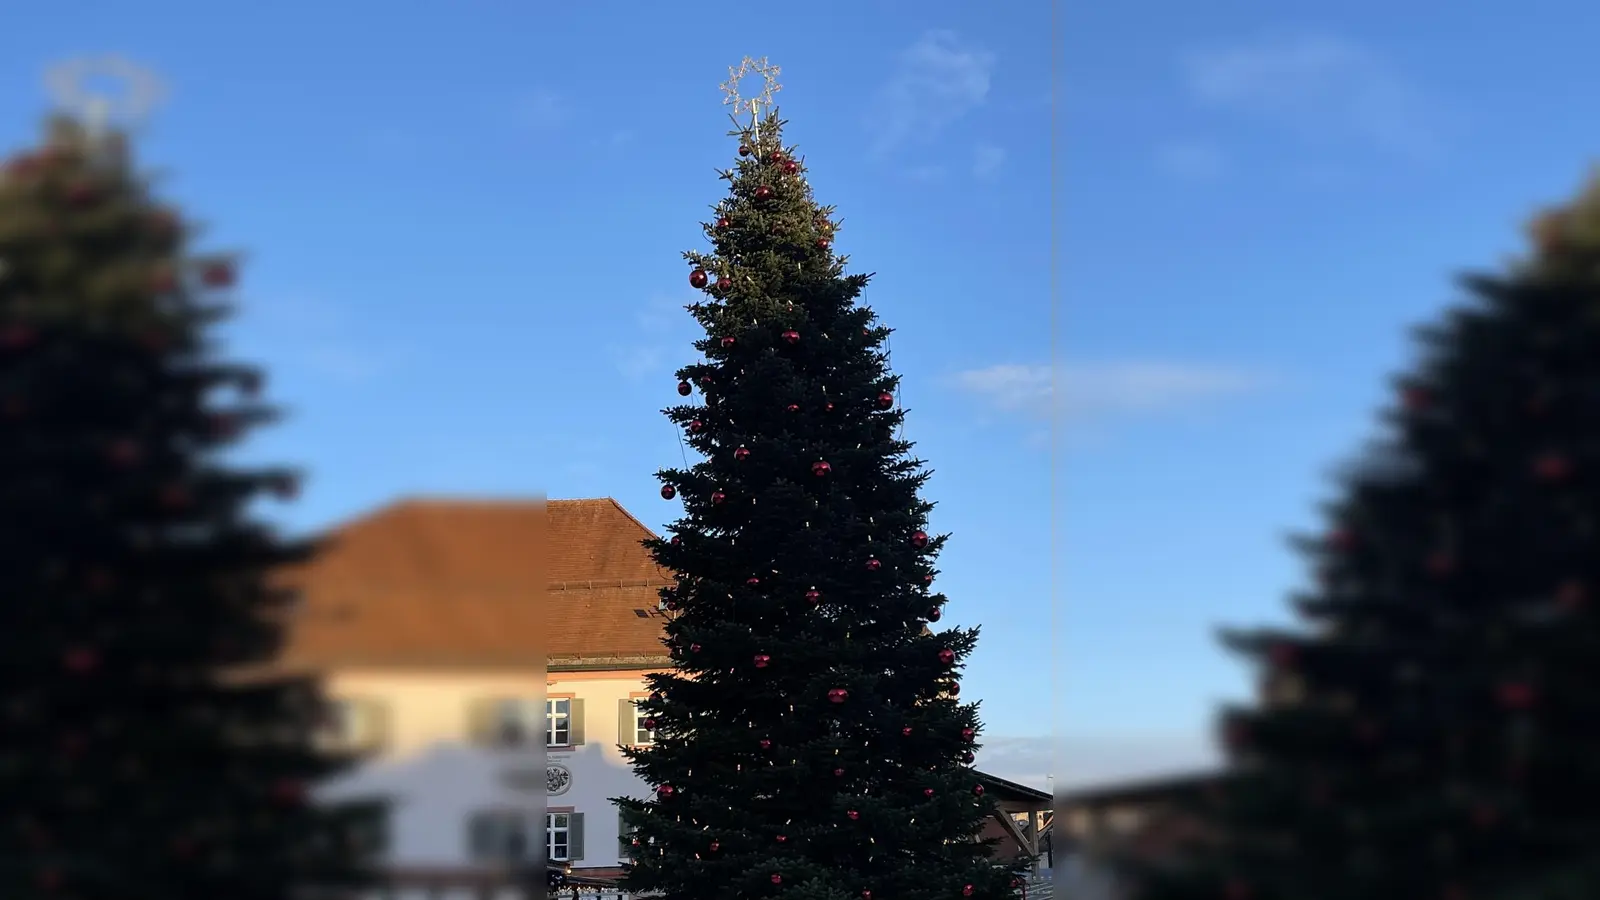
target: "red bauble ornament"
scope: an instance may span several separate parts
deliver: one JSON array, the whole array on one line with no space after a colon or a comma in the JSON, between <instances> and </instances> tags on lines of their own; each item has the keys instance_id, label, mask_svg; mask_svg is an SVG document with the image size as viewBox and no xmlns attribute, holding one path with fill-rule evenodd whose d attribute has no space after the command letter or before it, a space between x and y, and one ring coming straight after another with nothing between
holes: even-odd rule
<instances>
[{"instance_id":1,"label":"red bauble ornament","mask_svg":"<svg viewBox=\"0 0 1600 900\"><path fill-rule=\"evenodd\" d=\"M844 768L835 768L833 771L833 775L836 777L842 777L844 774Z\"/></svg>"},{"instance_id":2,"label":"red bauble ornament","mask_svg":"<svg viewBox=\"0 0 1600 900\"><path fill-rule=\"evenodd\" d=\"M880 410L888 410L894 406L894 395L886 391L879 394L876 401L877 408Z\"/></svg>"},{"instance_id":3,"label":"red bauble ornament","mask_svg":"<svg viewBox=\"0 0 1600 900\"><path fill-rule=\"evenodd\" d=\"M725 293L731 289L732 285L731 279L725 276L719 276L716 281L714 286L717 291Z\"/></svg>"},{"instance_id":4,"label":"red bauble ornament","mask_svg":"<svg viewBox=\"0 0 1600 900\"><path fill-rule=\"evenodd\" d=\"M930 798L934 796L935 792L933 788L929 787L924 789L923 792L925 798Z\"/></svg>"},{"instance_id":5,"label":"red bauble ornament","mask_svg":"<svg viewBox=\"0 0 1600 900\"><path fill-rule=\"evenodd\" d=\"M676 495L676 488L670 484L664 484L660 490L660 494L663 499L672 500Z\"/></svg>"},{"instance_id":6,"label":"red bauble ornament","mask_svg":"<svg viewBox=\"0 0 1600 900\"><path fill-rule=\"evenodd\" d=\"M756 668L765 668L769 666L771 661L770 655L766 654L758 654L753 657L753 663Z\"/></svg>"},{"instance_id":7,"label":"red bauble ornament","mask_svg":"<svg viewBox=\"0 0 1600 900\"><path fill-rule=\"evenodd\" d=\"M701 386L703 390L708 388L714 383L714 379L709 375L704 375L699 378L698 382Z\"/></svg>"},{"instance_id":8,"label":"red bauble ornament","mask_svg":"<svg viewBox=\"0 0 1600 900\"><path fill-rule=\"evenodd\" d=\"M775 885L781 884L783 880L781 874L777 873L773 873L770 877L771 883Z\"/></svg>"},{"instance_id":9,"label":"red bauble ornament","mask_svg":"<svg viewBox=\"0 0 1600 900\"><path fill-rule=\"evenodd\" d=\"M972 792L975 796L982 796L985 792L985 787L981 784L973 785Z\"/></svg>"},{"instance_id":10,"label":"red bauble ornament","mask_svg":"<svg viewBox=\"0 0 1600 900\"><path fill-rule=\"evenodd\" d=\"M716 220L715 227L718 229L726 229L731 226L731 221L726 217L720 217Z\"/></svg>"},{"instance_id":11,"label":"red bauble ornament","mask_svg":"<svg viewBox=\"0 0 1600 900\"><path fill-rule=\"evenodd\" d=\"M693 654L697 654L701 652L702 646L698 643L693 643L688 647L689 651Z\"/></svg>"},{"instance_id":12,"label":"red bauble ornament","mask_svg":"<svg viewBox=\"0 0 1600 900\"><path fill-rule=\"evenodd\" d=\"M24 326L13 325L0 332L0 343L6 350L19 350L27 347L35 342L36 336L34 331Z\"/></svg>"},{"instance_id":13,"label":"red bauble ornament","mask_svg":"<svg viewBox=\"0 0 1600 900\"><path fill-rule=\"evenodd\" d=\"M872 891L868 889L862 889L861 896L862 900L871 900L872 896Z\"/></svg>"},{"instance_id":14,"label":"red bauble ornament","mask_svg":"<svg viewBox=\"0 0 1600 900\"><path fill-rule=\"evenodd\" d=\"M968 727L964 727L961 731L961 738L965 741L971 742L974 739L976 734L975 729Z\"/></svg>"},{"instance_id":15,"label":"red bauble ornament","mask_svg":"<svg viewBox=\"0 0 1600 900\"><path fill-rule=\"evenodd\" d=\"M925 548L929 542L929 537L926 532L919 530L913 533L910 540L913 547L919 549Z\"/></svg>"},{"instance_id":16,"label":"red bauble ornament","mask_svg":"<svg viewBox=\"0 0 1600 900\"><path fill-rule=\"evenodd\" d=\"M792 345L797 344L800 338L800 334L796 331L791 329L785 331L781 334L781 338L787 343Z\"/></svg>"},{"instance_id":17,"label":"red bauble ornament","mask_svg":"<svg viewBox=\"0 0 1600 900\"><path fill-rule=\"evenodd\" d=\"M657 788L656 792L658 797L662 799L666 799L672 797L675 793L675 788L669 784L663 784Z\"/></svg>"},{"instance_id":18,"label":"red bauble ornament","mask_svg":"<svg viewBox=\"0 0 1600 900\"><path fill-rule=\"evenodd\" d=\"M753 152L751 147L747 145L740 145L738 149L739 156L748 156Z\"/></svg>"},{"instance_id":19,"label":"red bauble ornament","mask_svg":"<svg viewBox=\"0 0 1600 900\"><path fill-rule=\"evenodd\" d=\"M786 411L790 413L794 413L798 412L800 408L798 404L791 403L786 406Z\"/></svg>"},{"instance_id":20,"label":"red bauble ornament","mask_svg":"<svg viewBox=\"0 0 1600 900\"><path fill-rule=\"evenodd\" d=\"M1537 698L1536 692L1531 685L1520 682L1509 682L1499 686L1496 693L1498 701L1503 708L1514 710L1524 710L1533 706Z\"/></svg>"},{"instance_id":21,"label":"red bauble ornament","mask_svg":"<svg viewBox=\"0 0 1600 900\"><path fill-rule=\"evenodd\" d=\"M746 585L752 587L757 586L761 583L759 577L753 576L747 578Z\"/></svg>"},{"instance_id":22,"label":"red bauble ornament","mask_svg":"<svg viewBox=\"0 0 1600 900\"><path fill-rule=\"evenodd\" d=\"M823 250L828 250L831 246L831 242L828 238L820 237L815 242L818 249Z\"/></svg>"},{"instance_id":23,"label":"red bauble ornament","mask_svg":"<svg viewBox=\"0 0 1600 900\"><path fill-rule=\"evenodd\" d=\"M1276 668L1282 669L1292 666L1297 659L1298 649L1295 645L1287 643L1276 643L1269 650L1269 659Z\"/></svg>"},{"instance_id":24,"label":"red bauble ornament","mask_svg":"<svg viewBox=\"0 0 1600 900\"><path fill-rule=\"evenodd\" d=\"M773 193L772 188L766 185L761 185L756 188L753 195L755 200L760 201L767 201L772 197Z\"/></svg>"},{"instance_id":25,"label":"red bauble ornament","mask_svg":"<svg viewBox=\"0 0 1600 900\"><path fill-rule=\"evenodd\" d=\"M963 752L961 759L966 764L972 764L975 760L975 754L969 750Z\"/></svg>"},{"instance_id":26,"label":"red bauble ornament","mask_svg":"<svg viewBox=\"0 0 1600 900\"><path fill-rule=\"evenodd\" d=\"M787 840L787 836L781 834L774 837L778 843L785 843Z\"/></svg>"},{"instance_id":27,"label":"red bauble ornament","mask_svg":"<svg viewBox=\"0 0 1600 900\"><path fill-rule=\"evenodd\" d=\"M725 349L733 347L736 343L736 339L731 336L725 336L720 339L720 346Z\"/></svg>"},{"instance_id":28,"label":"red bauble ornament","mask_svg":"<svg viewBox=\"0 0 1600 900\"><path fill-rule=\"evenodd\" d=\"M963 885L962 892L963 896L971 897L974 892L974 887L970 884Z\"/></svg>"},{"instance_id":29,"label":"red bauble ornament","mask_svg":"<svg viewBox=\"0 0 1600 900\"><path fill-rule=\"evenodd\" d=\"M679 380L677 387L677 391L680 396L688 396L692 391L692 387L688 381L684 380Z\"/></svg>"},{"instance_id":30,"label":"red bauble ornament","mask_svg":"<svg viewBox=\"0 0 1600 900\"><path fill-rule=\"evenodd\" d=\"M792 175L797 173L799 168L797 164L791 160L784 162L782 167L784 172L787 174Z\"/></svg>"},{"instance_id":31,"label":"red bauble ornament","mask_svg":"<svg viewBox=\"0 0 1600 900\"><path fill-rule=\"evenodd\" d=\"M91 649L72 649L65 654L63 661L67 670L76 674L85 674L95 669L98 663L98 655Z\"/></svg>"},{"instance_id":32,"label":"red bauble ornament","mask_svg":"<svg viewBox=\"0 0 1600 900\"><path fill-rule=\"evenodd\" d=\"M829 401L824 404L824 412L832 412L835 407L835 403Z\"/></svg>"},{"instance_id":33,"label":"red bauble ornament","mask_svg":"<svg viewBox=\"0 0 1600 900\"><path fill-rule=\"evenodd\" d=\"M700 420L696 419L691 421L688 426L688 431L693 434L702 431L704 427L704 423Z\"/></svg>"},{"instance_id":34,"label":"red bauble ornament","mask_svg":"<svg viewBox=\"0 0 1600 900\"><path fill-rule=\"evenodd\" d=\"M1550 482L1565 480L1571 473L1572 466L1565 456L1555 453L1543 455L1534 462L1534 472L1537 478L1543 481Z\"/></svg>"},{"instance_id":35,"label":"red bauble ornament","mask_svg":"<svg viewBox=\"0 0 1600 900\"><path fill-rule=\"evenodd\" d=\"M714 505L721 505L726 499L726 494L720 491L714 491L710 497L710 502Z\"/></svg>"},{"instance_id":36,"label":"red bauble ornament","mask_svg":"<svg viewBox=\"0 0 1600 900\"><path fill-rule=\"evenodd\" d=\"M769 156L769 160L773 163L778 163L783 162L785 158L783 152L780 150L773 150Z\"/></svg>"},{"instance_id":37,"label":"red bauble ornament","mask_svg":"<svg viewBox=\"0 0 1600 900\"><path fill-rule=\"evenodd\" d=\"M1587 591L1583 582L1576 580L1569 580L1561 585L1557 590L1556 601L1559 607L1569 611L1578 609L1584 606L1587 600Z\"/></svg>"},{"instance_id":38,"label":"red bauble ornament","mask_svg":"<svg viewBox=\"0 0 1600 900\"><path fill-rule=\"evenodd\" d=\"M710 852L717 852L720 848L720 841L712 840L709 845L708 848Z\"/></svg>"},{"instance_id":39,"label":"red bauble ornament","mask_svg":"<svg viewBox=\"0 0 1600 900\"><path fill-rule=\"evenodd\" d=\"M816 477L825 477L831 473L831 465L825 461L817 461L812 464L811 469L811 473Z\"/></svg>"},{"instance_id":40,"label":"red bauble ornament","mask_svg":"<svg viewBox=\"0 0 1600 900\"><path fill-rule=\"evenodd\" d=\"M904 726L901 731L903 737L910 737L913 733L913 728L909 726Z\"/></svg>"},{"instance_id":41,"label":"red bauble ornament","mask_svg":"<svg viewBox=\"0 0 1600 900\"><path fill-rule=\"evenodd\" d=\"M630 842L631 846L637 847L641 846L641 841L637 838L633 838Z\"/></svg>"},{"instance_id":42,"label":"red bauble ornament","mask_svg":"<svg viewBox=\"0 0 1600 900\"><path fill-rule=\"evenodd\" d=\"M655 718L647 718L643 720L643 724L646 730L653 731L657 728L658 723Z\"/></svg>"},{"instance_id":43,"label":"red bauble ornament","mask_svg":"<svg viewBox=\"0 0 1600 900\"><path fill-rule=\"evenodd\" d=\"M275 784L273 790L273 798L279 805L290 806L299 805L304 801L306 792L304 784L297 779L279 779Z\"/></svg>"},{"instance_id":44,"label":"red bauble ornament","mask_svg":"<svg viewBox=\"0 0 1600 900\"><path fill-rule=\"evenodd\" d=\"M120 467L127 467L136 464L140 457L140 447L136 442L129 440L119 440L112 443L108 450L108 457L112 463Z\"/></svg>"},{"instance_id":45,"label":"red bauble ornament","mask_svg":"<svg viewBox=\"0 0 1600 900\"><path fill-rule=\"evenodd\" d=\"M827 691L827 699L831 702L837 704L841 704L847 701L848 697L848 691L842 688L834 688Z\"/></svg>"},{"instance_id":46,"label":"red bauble ornament","mask_svg":"<svg viewBox=\"0 0 1600 900\"><path fill-rule=\"evenodd\" d=\"M953 665L956 658L955 652L950 648L941 648L938 652L937 656L941 664L947 666Z\"/></svg>"},{"instance_id":47,"label":"red bauble ornament","mask_svg":"<svg viewBox=\"0 0 1600 900\"><path fill-rule=\"evenodd\" d=\"M216 289L231 287L235 281L235 274L232 266L224 263L216 263L207 266L202 270L201 277L202 284L206 287Z\"/></svg>"},{"instance_id":48,"label":"red bauble ornament","mask_svg":"<svg viewBox=\"0 0 1600 900\"><path fill-rule=\"evenodd\" d=\"M704 289L709 282L708 274L702 269L697 268L690 273L689 282L693 288L700 289Z\"/></svg>"},{"instance_id":49,"label":"red bauble ornament","mask_svg":"<svg viewBox=\"0 0 1600 900\"><path fill-rule=\"evenodd\" d=\"M875 558L871 558L866 561L866 570L875 572L881 569L881 562Z\"/></svg>"},{"instance_id":50,"label":"red bauble ornament","mask_svg":"<svg viewBox=\"0 0 1600 900\"><path fill-rule=\"evenodd\" d=\"M822 593L815 589L805 591L804 598L809 605L815 606L819 605L822 599Z\"/></svg>"},{"instance_id":51,"label":"red bauble ornament","mask_svg":"<svg viewBox=\"0 0 1600 900\"><path fill-rule=\"evenodd\" d=\"M670 539L670 544L673 546L681 546L682 542L681 536L675 535Z\"/></svg>"},{"instance_id":52,"label":"red bauble ornament","mask_svg":"<svg viewBox=\"0 0 1600 900\"><path fill-rule=\"evenodd\" d=\"M932 574L928 574L923 577L923 585L930 585L933 583L934 577Z\"/></svg>"},{"instance_id":53,"label":"red bauble ornament","mask_svg":"<svg viewBox=\"0 0 1600 900\"><path fill-rule=\"evenodd\" d=\"M961 688L958 682L951 681L947 684L944 687L943 693L952 698L959 696Z\"/></svg>"},{"instance_id":54,"label":"red bauble ornament","mask_svg":"<svg viewBox=\"0 0 1600 900\"><path fill-rule=\"evenodd\" d=\"M747 459L751 453L745 446L740 446L735 450L733 455L735 460L741 462Z\"/></svg>"}]
</instances>

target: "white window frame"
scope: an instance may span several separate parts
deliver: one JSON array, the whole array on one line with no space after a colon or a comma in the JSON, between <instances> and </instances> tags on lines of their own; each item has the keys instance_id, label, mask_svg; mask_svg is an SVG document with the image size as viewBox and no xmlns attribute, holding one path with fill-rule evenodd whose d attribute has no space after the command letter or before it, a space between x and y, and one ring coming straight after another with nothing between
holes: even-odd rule
<instances>
[{"instance_id":1,"label":"white window frame","mask_svg":"<svg viewBox=\"0 0 1600 900\"><path fill-rule=\"evenodd\" d=\"M573 746L571 742L572 736L572 702L570 698L547 698L545 705L545 738L546 746L552 748L567 748Z\"/></svg>"},{"instance_id":2,"label":"white window frame","mask_svg":"<svg viewBox=\"0 0 1600 900\"><path fill-rule=\"evenodd\" d=\"M631 737L633 746L647 746L655 743L655 735L654 730L645 727L644 720L650 716L640 705L640 701L636 699L633 703L634 715L633 719L634 723L633 733Z\"/></svg>"},{"instance_id":3,"label":"white window frame","mask_svg":"<svg viewBox=\"0 0 1600 900\"><path fill-rule=\"evenodd\" d=\"M563 862L569 860L571 849L571 833L572 821L571 814L566 812L546 813L545 820L545 829L547 857L550 862Z\"/></svg>"},{"instance_id":4,"label":"white window frame","mask_svg":"<svg viewBox=\"0 0 1600 900\"><path fill-rule=\"evenodd\" d=\"M507 699L496 702L494 706L494 742L504 747L514 747L527 746L533 742L538 722L536 708L532 702L525 700Z\"/></svg>"}]
</instances>

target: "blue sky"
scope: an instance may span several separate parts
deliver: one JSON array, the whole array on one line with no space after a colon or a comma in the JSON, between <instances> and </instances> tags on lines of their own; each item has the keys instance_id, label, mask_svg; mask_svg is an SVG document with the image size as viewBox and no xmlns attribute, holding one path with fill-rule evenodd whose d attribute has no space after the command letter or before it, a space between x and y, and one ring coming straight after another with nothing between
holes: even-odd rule
<instances>
[{"instance_id":1,"label":"blue sky","mask_svg":"<svg viewBox=\"0 0 1600 900\"><path fill-rule=\"evenodd\" d=\"M1244 690L1244 673L1215 646L1216 624L1276 619L1300 569L1282 541L1287 530L1310 526L1330 468L1368 435L1389 374L1409 357L1403 331L1452 299L1448 273L1514 251L1527 213L1575 187L1600 137L1569 89L1586 83L1587 35L1600 12L1561 2L1558 20L1426 1L1401 7L1357 0L1304 19L1266 2L1143 0L1067 8L1054 73L1046 4L970 4L944 0L785 5L288 2L262 7L157 0L134 8L50 6L0 39L0 144L27 142L45 95L28 90L48 62L83 53L119 52L160 70L173 92L143 139L142 158L164 171L163 191L210 226L210 245L246 249L245 315L228 331L233 352L265 364L292 419L252 443L250 455L304 463L314 476L288 520L319 527L407 494L613 496L653 525L677 513L655 495L654 469L680 461L676 432L656 410L674 401L672 370L692 355L682 251L701 244L697 223L722 190L713 170L731 159L718 85L742 55L767 56L783 67L781 105L820 199L841 208L840 249L878 277L866 296L890 325L918 452L934 465L935 526L955 533L943 561L954 620L986 628L964 685L985 703L992 741L983 764L1002 775L1066 785L1196 764L1208 757L1207 719L1217 700ZM1052 373L1051 222L1059 226L1059 355ZM1059 126L1060 197L1051 200L1051 115Z\"/></svg>"}]
</instances>

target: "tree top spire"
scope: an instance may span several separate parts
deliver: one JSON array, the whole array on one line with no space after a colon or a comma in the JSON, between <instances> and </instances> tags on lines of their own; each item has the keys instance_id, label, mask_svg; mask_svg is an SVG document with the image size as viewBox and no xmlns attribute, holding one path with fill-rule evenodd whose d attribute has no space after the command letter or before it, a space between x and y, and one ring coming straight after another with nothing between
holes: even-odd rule
<instances>
[{"instance_id":1,"label":"tree top spire","mask_svg":"<svg viewBox=\"0 0 1600 900\"><path fill-rule=\"evenodd\" d=\"M721 88L725 96L723 105L733 107L732 116L735 122L742 130L747 129L740 117L745 114L750 118L747 130L755 132L768 112L775 108L774 95L783 88L776 78L781 72L780 67L768 63L767 57L755 58L745 56L738 66L729 66L729 79L721 84ZM748 98L741 95L740 82L749 75L758 75L763 80L760 92Z\"/></svg>"}]
</instances>

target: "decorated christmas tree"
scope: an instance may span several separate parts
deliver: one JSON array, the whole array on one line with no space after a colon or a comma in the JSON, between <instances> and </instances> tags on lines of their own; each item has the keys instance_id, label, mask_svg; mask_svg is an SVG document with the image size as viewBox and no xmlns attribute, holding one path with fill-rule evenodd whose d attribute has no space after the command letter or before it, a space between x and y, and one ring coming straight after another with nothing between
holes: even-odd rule
<instances>
[{"instance_id":1,"label":"decorated christmas tree","mask_svg":"<svg viewBox=\"0 0 1600 900\"><path fill-rule=\"evenodd\" d=\"M1324 538L1305 541L1317 584L1295 600L1302 627L1234 634L1229 642L1261 665L1263 688L1259 703L1227 712L1222 722L1234 769L1192 813L1206 835L1169 860L1125 867L1140 900L1372 900L1378 898L1561 900L1600 897L1600 618L1594 605L1600 580L1600 187L1597 183L1572 204L1538 220L1534 253L1499 274L1466 277L1467 301L1421 335L1422 360L1400 383L1387 434L1351 469Z\"/></svg>"},{"instance_id":2,"label":"decorated christmas tree","mask_svg":"<svg viewBox=\"0 0 1600 900\"><path fill-rule=\"evenodd\" d=\"M957 676L977 637L976 629L932 631L946 599L933 589L942 537L927 533L930 504L918 498L928 474L898 434L903 418L884 346L890 331L858 300L869 276L846 273L846 261L834 248L838 220L812 197L803 157L783 142L782 123L768 104L776 70L748 60L729 83L752 69L768 80L761 100L740 105L751 118L734 132L739 160L724 176L731 188L704 228L713 250L686 254L691 285L706 295L689 308L706 333L695 345L703 360L680 370L677 392L688 400L666 412L702 459L687 469L659 472L662 497L683 504L684 514L650 550L678 582L663 594L673 672L652 677L644 708L654 744L627 752L654 795L646 801L622 799L627 890L659 892L667 900L729 900L762 897L920 900L1010 897L1014 872L993 862L977 833L992 807L971 765L980 726L975 705L959 702Z\"/></svg>"},{"instance_id":3,"label":"decorated christmas tree","mask_svg":"<svg viewBox=\"0 0 1600 900\"><path fill-rule=\"evenodd\" d=\"M257 400L258 372L217 360L213 327L227 313L222 295L235 279L230 259L189 254L191 231L177 213L153 200L129 163L124 141L114 133L65 117L53 122L43 145L9 159L0 175L0 597L0 792L8 809L0 827L0 897L88 900L286 900L297 887L361 885L381 809L368 805L321 807L308 802L308 787L348 764L311 748L321 703L314 683L262 675L277 651L286 596L271 587L270 570L305 558L310 548L279 539L246 509L262 492L292 493L293 472L229 467L223 456L272 410Z\"/></svg>"}]
</instances>

